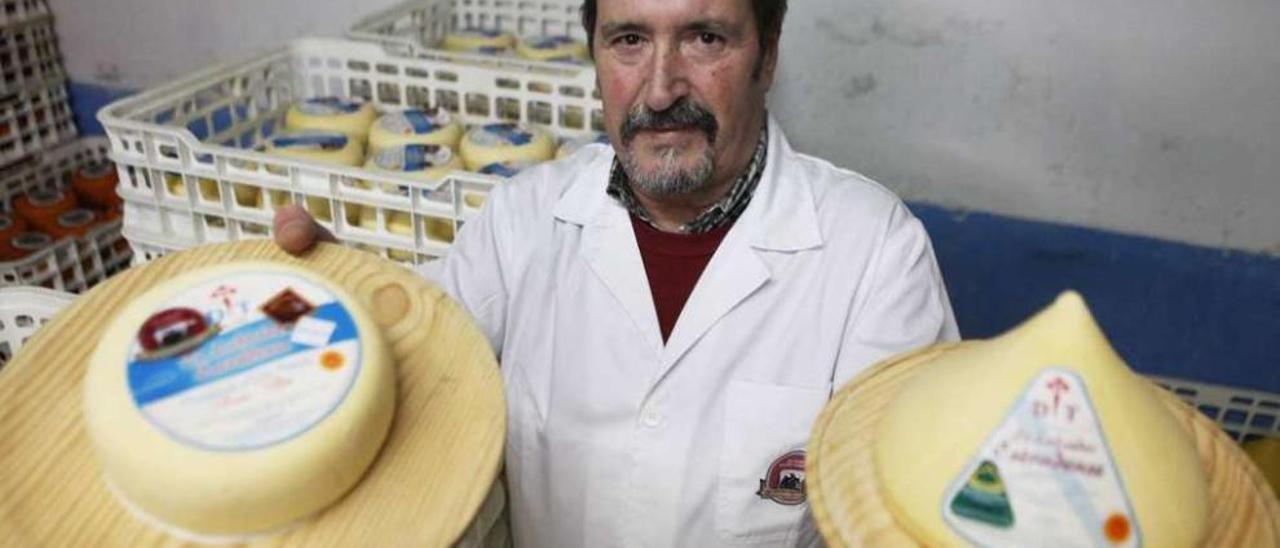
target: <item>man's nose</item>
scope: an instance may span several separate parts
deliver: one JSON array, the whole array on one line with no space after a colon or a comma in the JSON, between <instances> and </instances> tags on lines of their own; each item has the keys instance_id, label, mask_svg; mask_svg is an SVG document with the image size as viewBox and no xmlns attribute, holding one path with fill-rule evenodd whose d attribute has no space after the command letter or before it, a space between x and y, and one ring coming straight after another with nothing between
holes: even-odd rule
<instances>
[{"instance_id":1,"label":"man's nose","mask_svg":"<svg viewBox=\"0 0 1280 548\"><path fill-rule=\"evenodd\" d=\"M687 78L687 65L678 45L671 45L657 48L650 66L651 72L647 89L644 98L645 105L651 110L657 112L664 111L681 98L687 95L689 91L689 82Z\"/></svg>"}]
</instances>

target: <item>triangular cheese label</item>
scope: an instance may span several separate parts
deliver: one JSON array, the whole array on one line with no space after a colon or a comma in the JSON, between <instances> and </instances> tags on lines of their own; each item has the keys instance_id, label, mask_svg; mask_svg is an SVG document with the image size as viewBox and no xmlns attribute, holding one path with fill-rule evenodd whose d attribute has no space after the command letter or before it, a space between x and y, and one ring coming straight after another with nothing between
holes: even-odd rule
<instances>
[{"instance_id":1,"label":"triangular cheese label","mask_svg":"<svg viewBox=\"0 0 1280 548\"><path fill-rule=\"evenodd\" d=\"M1082 378L1062 368L1046 368L1033 379L998 427L948 489L942 509L946 523L961 537L980 546L1052 546L1141 547L1138 523Z\"/></svg>"}]
</instances>

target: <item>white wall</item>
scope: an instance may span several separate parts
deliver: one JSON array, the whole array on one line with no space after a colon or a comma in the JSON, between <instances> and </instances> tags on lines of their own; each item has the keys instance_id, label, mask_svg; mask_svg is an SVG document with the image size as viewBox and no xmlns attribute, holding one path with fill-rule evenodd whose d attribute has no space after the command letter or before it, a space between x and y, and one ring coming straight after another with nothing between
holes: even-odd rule
<instances>
[{"instance_id":1,"label":"white wall","mask_svg":"<svg viewBox=\"0 0 1280 548\"><path fill-rule=\"evenodd\" d=\"M1280 3L1272 0L1132 0L1128 2L1020 0L792 0L772 107L800 148L875 177L908 198L944 205L1105 228L1216 246L1280 252L1280 116ZM130 87L153 85L215 61L229 60L300 35L337 35L360 16L396 3L392 0L52 0L69 72L79 81Z\"/></svg>"},{"instance_id":2,"label":"white wall","mask_svg":"<svg viewBox=\"0 0 1280 548\"><path fill-rule=\"evenodd\" d=\"M1125 2L1038 0L797 0L784 29L782 65L772 104L799 147L879 179L906 197L952 206L1105 228L1217 246L1280 252L1280 11L1280 2L1265 0L1134 0Z\"/></svg>"}]
</instances>

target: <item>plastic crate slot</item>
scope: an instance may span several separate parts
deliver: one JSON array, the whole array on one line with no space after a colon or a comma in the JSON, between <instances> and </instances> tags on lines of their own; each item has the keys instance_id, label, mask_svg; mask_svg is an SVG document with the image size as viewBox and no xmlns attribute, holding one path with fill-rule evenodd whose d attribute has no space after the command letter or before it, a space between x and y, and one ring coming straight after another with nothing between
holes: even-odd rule
<instances>
[{"instance_id":1,"label":"plastic crate slot","mask_svg":"<svg viewBox=\"0 0 1280 548\"><path fill-rule=\"evenodd\" d=\"M593 109L591 116L591 127L593 131L600 132L605 132L603 112L597 109Z\"/></svg>"},{"instance_id":2,"label":"plastic crate slot","mask_svg":"<svg viewBox=\"0 0 1280 548\"><path fill-rule=\"evenodd\" d=\"M378 84L378 102L388 105L400 105L401 103L399 86L395 84L383 82Z\"/></svg>"},{"instance_id":3,"label":"plastic crate slot","mask_svg":"<svg viewBox=\"0 0 1280 548\"><path fill-rule=\"evenodd\" d=\"M1201 405L1197 408L1211 420L1217 422L1219 416L1220 408L1216 406L1208 405Z\"/></svg>"},{"instance_id":4,"label":"plastic crate slot","mask_svg":"<svg viewBox=\"0 0 1280 548\"><path fill-rule=\"evenodd\" d=\"M1252 398L1249 398L1237 396L1233 396L1230 400L1232 403L1242 405L1249 406L1253 405L1254 401Z\"/></svg>"},{"instance_id":5,"label":"plastic crate slot","mask_svg":"<svg viewBox=\"0 0 1280 548\"><path fill-rule=\"evenodd\" d=\"M408 85L405 90L406 94L406 106L414 108L426 108L430 106L430 89L425 87L412 85Z\"/></svg>"},{"instance_id":6,"label":"plastic crate slot","mask_svg":"<svg viewBox=\"0 0 1280 548\"><path fill-rule=\"evenodd\" d=\"M208 137L208 125L202 117L189 122L186 126L196 139L203 141Z\"/></svg>"},{"instance_id":7,"label":"plastic crate slot","mask_svg":"<svg viewBox=\"0 0 1280 548\"><path fill-rule=\"evenodd\" d=\"M1271 429L1276 423L1276 418L1274 415L1262 414L1254 414L1250 421L1250 426L1263 429Z\"/></svg>"},{"instance_id":8,"label":"plastic crate slot","mask_svg":"<svg viewBox=\"0 0 1280 548\"><path fill-rule=\"evenodd\" d=\"M172 145L159 145L158 150L160 155L165 158L176 160L179 158L179 155L176 147Z\"/></svg>"},{"instance_id":9,"label":"plastic crate slot","mask_svg":"<svg viewBox=\"0 0 1280 548\"><path fill-rule=\"evenodd\" d=\"M369 80L362 78L352 78L348 81L350 82L349 95L352 97L358 97L363 99L370 102L373 98L372 93L372 88Z\"/></svg>"},{"instance_id":10,"label":"plastic crate slot","mask_svg":"<svg viewBox=\"0 0 1280 548\"><path fill-rule=\"evenodd\" d=\"M1275 402L1267 400L1258 400L1258 406L1265 408L1272 409L1280 409L1280 403Z\"/></svg>"},{"instance_id":11,"label":"plastic crate slot","mask_svg":"<svg viewBox=\"0 0 1280 548\"><path fill-rule=\"evenodd\" d=\"M220 134L233 126L235 122L235 119L231 107L226 106L215 109L210 116L212 122L213 134Z\"/></svg>"},{"instance_id":12,"label":"plastic crate slot","mask_svg":"<svg viewBox=\"0 0 1280 548\"><path fill-rule=\"evenodd\" d=\"M451 71L437 70L435 73L435 78L441 81L453 83L458 81L458 74Z\"/></svg>"},{"instance_id":13,"label":"plastic crate slot","mask_svg":"<svg viewBox=\"0 0 1280 548\"><path fill-rule=\"evenodd\" d=\"M486 117L490 115L489 102L489 95L478 93L468 93L466 96L466 113L471 115L482 116Z\"/></svg>"},{"instance_id":14,"label":"plastic crate slot","mask_svg":"<svg viewBox=\"0 0 1280 548\"><path fill-rule=\"evenodd\" d=\"M521 105L519 100L511 98L499 98L496 100L497 106L498 117L505 120L516 121L521 120Z\"/></svg>"},{"instance_id":15,"label":"plastic crate slot","mask_svg":"<svg viewBox=\"0 0 1280 548\"><path fill-rule=\"evenodd\" d=\"M404 72L407 77L419 79L430 79L430 71L425 69L421 69L412 67L405 67Z\"/></svg>"},{"instance_id":16,"label":"plastic crate slot","mask_svg":"<svg viewBox=\"0 0 1280 548\"><path fill-rule=\"evenodd\" d=\"M378 73L388 75L394 76L399 75L400 72L398 67L394 65L380 63L376 65L376 69Z\"/></svg>"},{"instance_id":17,"label":"plastic crate slot","mask_svg":"<svg viewBox=\"0 0 1280 548\"><path fill-rule=\"evenodd\" d=\"M1180 387L1175 388L1175 393L1180 395L1192 397L1196 396L1198 392L1192 389Z\"/></svg>"},{"instance_id":18,"label":"plastic crate slot","mask_svg":"<svg viewBox=\"0 0 1280 548\"><path fill-rule=\"evenodd\" d=\"M1222 419L1222 422L1228 424L1238 424L1243 425L1246 420L1247 414L1241 410L1231 409L1226 411Z\"/></svg>"},{"instance_id":19,"label":"plastic crate slot","mask_svg":"<svg viewBox=\"0 0 1280 548\"><path fill-rule=\"evenodd\" d=\"M585 125L584 109L576 106L561 106L559 112L559 126L572 129L583 129Z\"/></svg>"},{"instance_id":20,"label":"plastic crate slot","mask_svg":"<svg viewBox=\"0 0 1280 548\"><path fill-rule=\"evenodd\" d=\"M445 110L456 114L460 112L460 105L458 92L450 90L436 89L436 106Z\"/></svg>"},{"instance_id":21,"label":"plastic crate slot","mask_svg":"<svg viewBox=\"0 0 1280 548\"><path fill-rule=\"evenodd\" d=\"M370 64L366 62L362 61L351 60L347 64L348 69L356 72L365 73L370 72Z\"/></svg>"}]
</instances>

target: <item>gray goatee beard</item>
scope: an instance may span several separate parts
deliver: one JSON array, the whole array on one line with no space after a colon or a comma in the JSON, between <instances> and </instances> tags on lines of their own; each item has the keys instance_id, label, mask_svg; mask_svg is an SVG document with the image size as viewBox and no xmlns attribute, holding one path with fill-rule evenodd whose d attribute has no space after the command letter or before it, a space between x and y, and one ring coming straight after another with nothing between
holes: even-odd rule
<instances>
[{"instance_id":1,"label":"gray goatee beard","mask_svg":"<svg viewBox=\"0 0 1280 548\"><path fill-rule=\"evenodd\" d=\"M634 152L626 154L622 159L622 166L626 172L634 190L654 197L666 197L692 194L704 188L709 181L714 170L714 159L709 145L700 159L691 167L681 166L678 157L680 150L672 147L661 150L658 166L647 169L640 166L636 160Z\"/></svg>"},{"instance_id":2,"label":"gray goatee beard","mask_svg":"<svg viewBox=\"0 0 1280 548\"><path fill-rule=\"evenodd\" d=\"M709 109L686 97L682 97L663 111L653 111L643 105L629 113L621 128L622 145L625 150L620 159L634 190L657 197L688 195L703 189L709 182L715 168L713 147L719 130L718 123ZM699 130L706 137L706 147L702 156L691 167L681 167L679 160L681 150L673 147L658 149L658 166L646 169L639 164L633 146L633 139L639 131L688 128Z\"/></svg>"}]
</instances>

